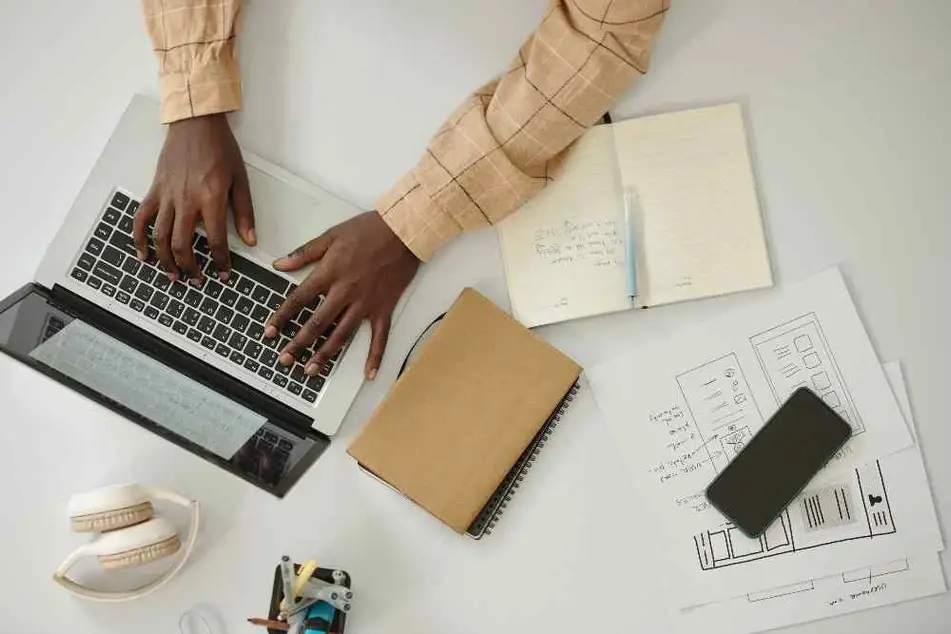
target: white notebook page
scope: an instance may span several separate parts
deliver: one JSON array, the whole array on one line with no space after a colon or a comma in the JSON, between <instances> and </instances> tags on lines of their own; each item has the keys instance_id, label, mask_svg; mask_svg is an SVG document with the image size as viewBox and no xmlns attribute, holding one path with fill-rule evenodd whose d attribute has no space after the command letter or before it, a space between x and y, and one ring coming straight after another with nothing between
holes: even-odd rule
<instances>
[{"instance_id":1,"label":"white notebook page","mask_svg":"<svg viewBox=\"0 0 951 634\"><path fill-rule=\"evenodd\" d=\"M498 229L513 313L520 322L529 327L622 310L632 307L626 291L624 223L621 192L611 126L598 126L589 131L575 143L566 156L563 171L542 191L519 210L499 223Z\"/></svg>"},{"instance_id":2,"label":"white notebook page","mask_svg":"<svg viewBox=\"0 0 951 634\"><path fill-rule=\"evenodd\" d=\"M736 103L629 120L612 125L616 143L617 159L624 187L634 187L639 200L638 275L639 299L646 305L656 305L771 286L772 278L740 106Z\"/></svg>"}]
</instances>

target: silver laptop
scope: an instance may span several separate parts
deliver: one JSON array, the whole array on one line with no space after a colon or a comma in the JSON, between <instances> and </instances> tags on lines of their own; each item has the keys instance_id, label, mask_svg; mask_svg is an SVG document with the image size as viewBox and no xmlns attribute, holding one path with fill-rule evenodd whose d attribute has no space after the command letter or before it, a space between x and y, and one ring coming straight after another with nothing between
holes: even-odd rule
<instances>
[{"instance_id":1,"label":"silver laptop","mask_svg":"<svg viewBox=\"0 0 951 634\"><path fill-rule=\"evenodd\" d=\"M264 339L264 323L302 278L275 272L270 262L361 210L244 150L255 212L258 247L249 249L229 227L233 273L225 283L217 280L203 232L199 229L193 248L206 273L202 287L171 281L155 264L137 260L132 237L132 218L151 182L165 135L155 102L139 95L132 100L43 259L33 282L0 303L0 349L56 379L82 392L165 437L281 496L321 453L340 425L361 384L369 341L368 328L364 324L319 376L309 378L303 372L307 351L291 369L277 364L278 353L317 306L303 310L276 339Z\"/></svg>"}]
</instances>

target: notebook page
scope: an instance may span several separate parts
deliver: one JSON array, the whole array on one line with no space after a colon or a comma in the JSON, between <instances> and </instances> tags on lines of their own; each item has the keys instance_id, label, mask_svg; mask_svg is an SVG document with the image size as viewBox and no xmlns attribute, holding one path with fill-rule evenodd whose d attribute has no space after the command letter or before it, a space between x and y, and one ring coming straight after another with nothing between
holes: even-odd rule
<instances>
[{"instance_id":1,"label":"notebook page","mask_svg":"<svg viewBox=\"0 0 951 634\"><path fill-rule=\"evenodd\" d=\"M524 326L531 327L631 308L626 286L623 208L612 133L609 125L592 128L568 150L562 172L542 191L519 210L497 225L513 314Z\"/></svg>"},{"instance_id":2,"label":"notebook page","mask_svg":"<svg viewBox=\"0 0 951 634\"><path fill-rule=\"evenodd\" d=\"M771 286L772 278L740 106L735 103L625 121L614 125L617 156L624 187L634 187L639 200L638 280L641 297L646 305L656 305Z\"/></svg>"}]
</instances>

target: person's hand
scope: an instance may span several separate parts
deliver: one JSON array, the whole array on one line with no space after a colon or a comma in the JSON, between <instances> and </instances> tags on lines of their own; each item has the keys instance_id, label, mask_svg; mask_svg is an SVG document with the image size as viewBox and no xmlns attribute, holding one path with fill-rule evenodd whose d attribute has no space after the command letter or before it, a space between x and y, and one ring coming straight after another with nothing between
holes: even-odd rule
<instances>
[{"instance_id":1,"label":"person's hand","mask_svg":"<svg viewBox=\"0 0 951 634\"><path fill-rule=\"evenodd\" d=\"M421 262L403 243L376 212L365 212L338 225L284 257L274 262L274 268L281 271L294 271L316 261L315 268L272 317L264 334L268 337L275 337L287 322L323 295L326 299L321 303L280 355L280 363L291 366L298 351L307 348L336 321L336 326L305 366L305 372L312 377L337 353L364 318L369 319L372 333L369 353L365 368L365 377L370 380L375 378L385 350L393 311L401 295L415 275Z\"/></svg>"},{"instance_id":2,"label":"person's hand","mask_svg":"<svg viewBox=\"0 0 951 634\"><path fill-rule=\"evenodd\" d=\"M133 235L140 260L148 257L148 227L154 222L156 256L173 282L183 275L197 283L203 276L192 248L196 225L199 220L203 220L212 257L220 278L226 279L230 271L230 257L227 239L227 211L229 196L234 212L237 232L248 246L256 245L252 204L245 164L224 114L217 114L178 121L169 125L166 140L159 158L153 183L135 217Z\"/></svg>"}]
</instances>

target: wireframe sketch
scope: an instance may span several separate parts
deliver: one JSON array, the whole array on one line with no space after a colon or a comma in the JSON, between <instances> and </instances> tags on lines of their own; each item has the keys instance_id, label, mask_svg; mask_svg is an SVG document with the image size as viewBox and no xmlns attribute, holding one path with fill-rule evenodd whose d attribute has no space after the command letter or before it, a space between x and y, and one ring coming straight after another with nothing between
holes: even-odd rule
<instances>
[{"instance_id":1,"label":"wireframe sketch","mask_svg":"<svg viewBox=\"0 0 951 634\"><path fill-rule=\"evenodd\" d=\"M700 568L708 570L753 562L765 558L834 544L857 539L865 539L897 532L893 519L880 462L876 461L855 469L840 482L807 489L797 497L758 539L750 539L729 523L693 536Z\"/></svg>"},{"instance_id":2,"label":"wireframe sketch","mask_svg":"<svg viewBox=\"0 0 951 634\"><path fill-rule=\"evenodd\" d=\"M808 313L793 320L751 337L750 342L763 369L778 406L786 401L792 392L802 387L808 387L818 395L844 419L849 423L855 434L865 430L823 332L816 313Z\"/></svg>"},{"instance_id":3,"label":"wireframe sketch","mask_svg":"<svg viewBox=\"0 0 951 634\"><path fill-rule=\"evenodd\" d=\"M677 382L698 432L706 444L718 439L721 451L710 454L711 463L717 471L725 467L739 452L752 437L751 428L757 429L763 424L764 420L754 399L747 380L735 354L730 353L676 376Z\"/></svg>"}]
</instances>

